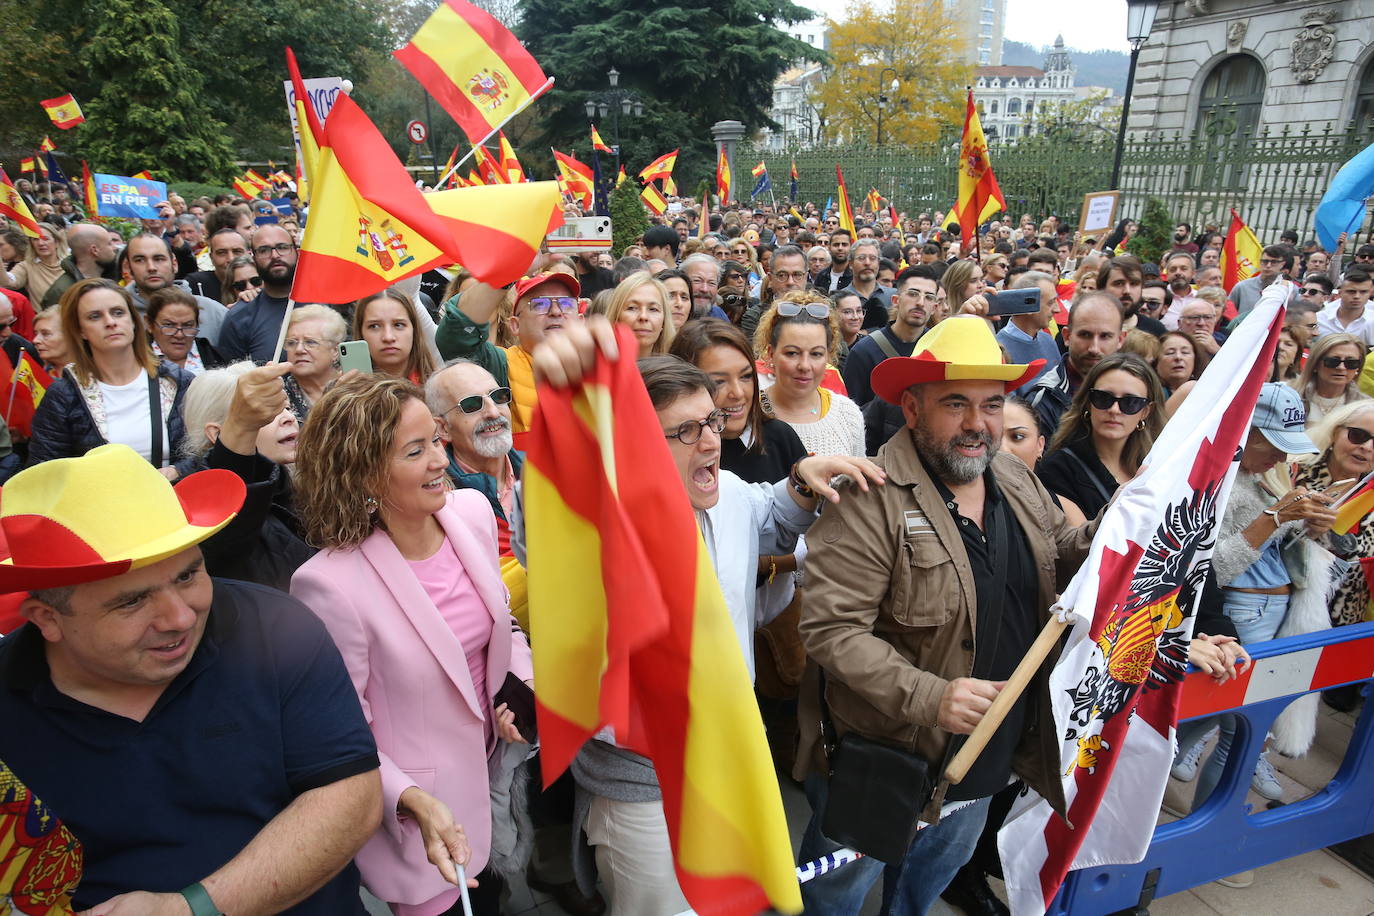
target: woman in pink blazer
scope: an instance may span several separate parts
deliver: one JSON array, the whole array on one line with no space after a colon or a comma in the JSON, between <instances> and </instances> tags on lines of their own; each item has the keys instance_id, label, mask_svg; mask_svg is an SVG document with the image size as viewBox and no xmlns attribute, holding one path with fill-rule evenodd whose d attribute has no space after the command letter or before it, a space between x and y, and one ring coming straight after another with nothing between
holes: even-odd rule
<instances>
[{"instance_id":1,"label":"woman in pink blazer","mask_svg":"<svg viewBox=\"0 0 1374 916\"><path fill-rule=\"evenodd\" d=\"M499 566L495 521L485 497L475 491L451 491L445 476L448 459L418 388L404 380L364 376L339 383L314 406L301 436L295 482L306 539L323 550L294 574L291 591L323 619L343 656L380 750L385 801L383 826L356 857L366 886L401 916L428 916L461 911L455 864L480 877L472 894L475 911L498 913L501 880L487 868L492 838L492 808L489 772L501 773L507 742L522 742L511 711L493 700L511 674L528 684L532 678L531 651L510 615Z\"/></svg>"}]
</instances>

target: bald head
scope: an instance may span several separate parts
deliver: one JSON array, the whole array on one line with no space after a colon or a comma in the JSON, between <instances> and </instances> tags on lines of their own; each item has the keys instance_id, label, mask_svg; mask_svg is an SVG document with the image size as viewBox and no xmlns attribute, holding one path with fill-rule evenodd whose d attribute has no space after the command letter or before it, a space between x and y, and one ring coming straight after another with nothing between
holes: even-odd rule
<instances>
[{"instance_id":1,"label":"bald head","mask_svg":"<svg viewBox=\"0 0 1374 916\"><path fill-rule=\"evenodd\" d=\"M107 229L90 223L77 223L67 230L67 240L74 260L84 276L89 277L99 276L105 268L114 263L117 254Z\"/></svg>"}]
</instances>

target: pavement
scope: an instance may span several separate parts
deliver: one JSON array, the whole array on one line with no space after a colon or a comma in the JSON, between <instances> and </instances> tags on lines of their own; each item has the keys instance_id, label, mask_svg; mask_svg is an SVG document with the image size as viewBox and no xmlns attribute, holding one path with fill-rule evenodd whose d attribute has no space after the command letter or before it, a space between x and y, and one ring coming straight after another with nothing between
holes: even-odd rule
<instances>
[{"instance_id":1,"label":"pavement","mask_svg":"<svg viewBox=\"0 0 1374 916\"><path fill-rule=\"evenodd\" d=\"M1266 916L1270 914L1318 913L1322 916L1371 916L1374 912L1374 880L1323 848L1255 870L1254 884L1244 889L1227 888L1214 882L1154 900L1149 907L1150 916ZM1282 801L1288 804L1307 798L1325 786L1339 768L1360 710L1340 713L1322 704L1313 749L1303 758L1289 759L1272 752L1269 756L1284 790ZM503 912L509 916L569 916L551 897L515 881ZM811 811L804 795L792 780L781 779L784 806L795 853ZM1166 804L1185 810L1190 803L1194 785L1171 779L1165 795ZM880 887L875 886L860 916L878 916ZM960 916L962 911L938 900L930 916ZM373 916L388 916L388 909L364 892L364 899ZM1251 790L1247 799L1255 810L1263 810L1269 801ZM1004 887L992 878L991 888L1005 899ZM1175 820L1170 814L1160 812L1160 824Z\"/></svg>"}]
</instances>

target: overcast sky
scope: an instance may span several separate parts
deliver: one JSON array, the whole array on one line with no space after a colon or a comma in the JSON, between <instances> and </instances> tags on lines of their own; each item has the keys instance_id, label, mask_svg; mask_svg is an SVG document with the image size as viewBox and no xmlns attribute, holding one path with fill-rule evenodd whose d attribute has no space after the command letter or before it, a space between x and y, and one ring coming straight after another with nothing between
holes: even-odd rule
<instances>
[{"instance_id":1,"label":"overcast sky","mask_svg":"<svg viewBox=\"0 0 1374 916\"><path fill-rule=\"evenodd\" d=\"M1063 34L1067 46L1072 49L1085 50L1110 49L1129 51L1130 47L1126 39L1126 0L1007 0L1007 20L1004 35L1006 39L1024 42L1037 48L1052 44L1057 34ZM836 19L844 19L846 0L798 0L805 6Z\"/></svg>"}]
</instances>

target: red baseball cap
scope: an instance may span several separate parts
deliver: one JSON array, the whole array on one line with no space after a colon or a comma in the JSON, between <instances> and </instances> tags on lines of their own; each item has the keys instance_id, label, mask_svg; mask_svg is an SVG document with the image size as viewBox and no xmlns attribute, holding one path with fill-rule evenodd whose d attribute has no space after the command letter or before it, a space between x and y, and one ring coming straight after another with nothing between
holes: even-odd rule
<instances>
[{"instance_id":1,"label":"red baseball cap","mask_svg":"<svg viewBox=\"0 0 1374 916\"><path fill-rule=\"evenodd\" d=\"M557 283L562 285L571 296L576 297L580 296L580 285L576 278L569 274L559 271L555 271L522 278L515 285L516 302L522 298L532 289L544 283Z\"/></svg>"}]
</instances>

